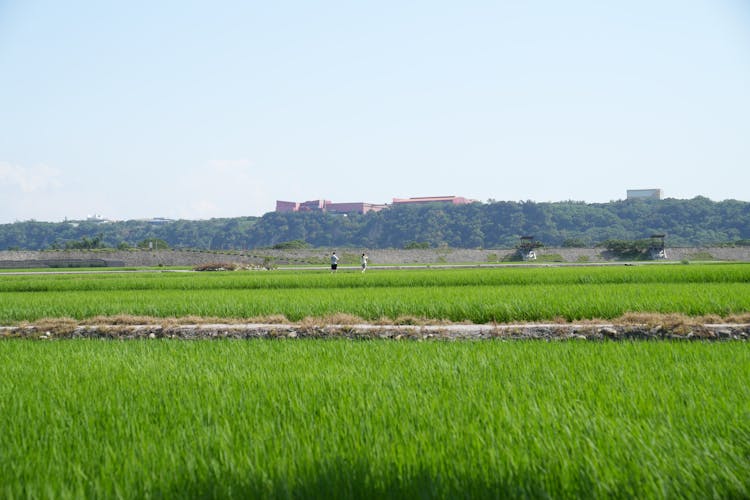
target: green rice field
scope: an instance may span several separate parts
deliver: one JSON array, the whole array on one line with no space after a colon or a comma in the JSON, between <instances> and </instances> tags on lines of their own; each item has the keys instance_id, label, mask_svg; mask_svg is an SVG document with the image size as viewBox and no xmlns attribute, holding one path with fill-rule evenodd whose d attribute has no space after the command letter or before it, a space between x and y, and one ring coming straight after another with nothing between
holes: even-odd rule
<instances>
[{"instance_id":1,"label":"green rice field","mask_svg":"<svg viewBox=\"0 0 750 500\"><path fill-rule=\"evenodd\" d=\"M240 319L281 316L296 322L309 316L319 318L345 313L370 321L408 317L479 323L556 320L611 319L630 312L728 316L750 312L750 264L713 264L709 265L658 265L603 267L487 268L371 271L367 273L298 271L191 273L181 272L114 274L0 275L0 324L63 317L79 319L122 314L163 318L190 316Z\"/></svg>"},{"instance_id":2,"label":"green rice field","mask_svg":"<svg viewBox=\"0 0 750 500\"><path fill-rule=\"evenodd\" d=\"M9 340L0 342L0 496L7 498L377 498L747 498L750 494L750 351L746 343L605 343L473 342L451 343L320 341L158 341L108 342L87 340L48 342Z\"/></svg>"},{"instance_id":3,"label":"green rice field","mask_svg":"<svg viewBox=\"0 0 750 500\"><path fill-rule=\"evenodd\" d=\"M46 341L7 338L0 341L0 498L750 498L750 349L747 342L538 342L531 341L421 342L330 340L149 340L135 341L68 340ZM354 272L291 271L190 273L186 272L0 275L0 325L52 318L86 319L115 315L249 319L282 316L292 320L347 314L368 320L416 318L475 322L615 318L627 313L676 313L691 316L746 317L750 309L750 264L593 267L394 270Z\"/></svg>"}]
</instances>

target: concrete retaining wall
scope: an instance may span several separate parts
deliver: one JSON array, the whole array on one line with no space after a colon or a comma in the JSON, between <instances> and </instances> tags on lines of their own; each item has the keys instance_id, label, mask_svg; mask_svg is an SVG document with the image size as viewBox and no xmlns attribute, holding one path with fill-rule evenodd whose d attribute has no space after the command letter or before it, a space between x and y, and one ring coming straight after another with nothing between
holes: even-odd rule
<instances>
[{"instance_id":1,"label":"concrete retaining wall","mask_svg":"<svg viewBox=\"0 0 750 500\"><path fill-rule=\"evenodd\" d=\"M328 265L331 249L275 250L268 249L243 252L204 252L181 250L133 250L127 251L113 250L77 251L0 251L0 267L10 267L11 261L53 261L102 259L110 266L190 266L215 262L229 262L255 265L272 264L311 264ZM492 263L500 261L514 253L514 249L436 249L416 250L388 249L365 249L336 249L344 264L358 265L361 253L367 251L371 265L386 264L427 264ZM667 248L668 261L694 260L750 261L750 247L692 247L688 248ZM566 263L603 262L609 261L599 248L544 248L536 250L541 262L548 258L560 259ZM33 267L33 262L29 262L28 267Z\"/></svg>"}]
</instances>

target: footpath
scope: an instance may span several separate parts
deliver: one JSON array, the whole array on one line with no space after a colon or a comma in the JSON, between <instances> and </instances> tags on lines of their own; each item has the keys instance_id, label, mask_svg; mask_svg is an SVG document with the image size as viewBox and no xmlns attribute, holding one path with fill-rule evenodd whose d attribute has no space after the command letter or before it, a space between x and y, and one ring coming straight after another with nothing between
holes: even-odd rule
<instances>
[{"instance_id":1,"label":"footpath","mask_svg":"<svg viewBox=\"0 0 750 500\"><path fill-rule=\"evenodd\" d=\"M210 339L323 339L344 338L355 340L469 341L476 340L543 341L632 341L655 340L684 341L747 341L750 337L750 324L655 325L583 324L504 324L485 325L465 324L433 325L387 325L369 324L335 325L313 324L162 324L124 325L73 325L53 326L37 325L0 327L0 338L22 338L44 340L85 338L123 340L178 339L187 340Z\"/></svg>"}]
</instances>

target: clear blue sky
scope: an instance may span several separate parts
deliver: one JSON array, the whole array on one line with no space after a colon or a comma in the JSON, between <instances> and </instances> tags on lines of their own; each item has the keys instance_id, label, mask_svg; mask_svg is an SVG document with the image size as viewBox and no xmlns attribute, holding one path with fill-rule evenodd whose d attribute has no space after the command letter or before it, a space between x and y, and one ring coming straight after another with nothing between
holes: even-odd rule
<instances>
[{"instance_id":1,"label":"clear blue sky","mask_svg":"<svg viewBox=\"0 0 750 500\"><path fill-rule=\"evenodd\" d=\"M390 202L393 197L460 195L476 199L603 202L624 198L627 188L662 188L667 197L750 200L750 4L747 0L511 1L290 1L254 2L0 0L0 223L32 219L48 221L83 218L95 214L118 220L151 217L199 219L263 214L274 209L275 199Z\"/></svg>"}]
</instances>

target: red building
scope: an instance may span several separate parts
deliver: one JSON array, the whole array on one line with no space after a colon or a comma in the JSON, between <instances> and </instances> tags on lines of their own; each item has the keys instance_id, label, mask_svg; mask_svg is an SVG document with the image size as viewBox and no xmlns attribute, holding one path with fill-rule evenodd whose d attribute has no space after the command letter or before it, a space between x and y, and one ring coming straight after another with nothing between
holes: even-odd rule
<instances>
[{"instance_id":1,"label":"red building","mask_svg":"<svg viewBox=\"0 0 750 500\"><path fill-rule=\"evenodd\" d=\"M326 211L327 206L331 204L331 200L318 199L320 200L313 200L304 202L299 204L298 211Z\"/></svg>"},{"instance_id":2,"label":"red building","mask_svg":"<svg viewBox=\"0 0 750 500\"><path fill-rule=\"evenodd\" d=\"M325 209L330 212L345 213L355 213L364 214L372 211L377 212L387 207L384 205L361 202L351 202L349 203L331 203Z\"/></svg>"},{"instance_id":3,"label":"red building","mask_svg":"<svg viewBox=\"0 0 750 500\"><path fill-rule=\"evenodd\" d=\"M282 201L278 200L276 202L276 212L297 212L299 209L299 202Z\"/></svg>"}]
</instances>

